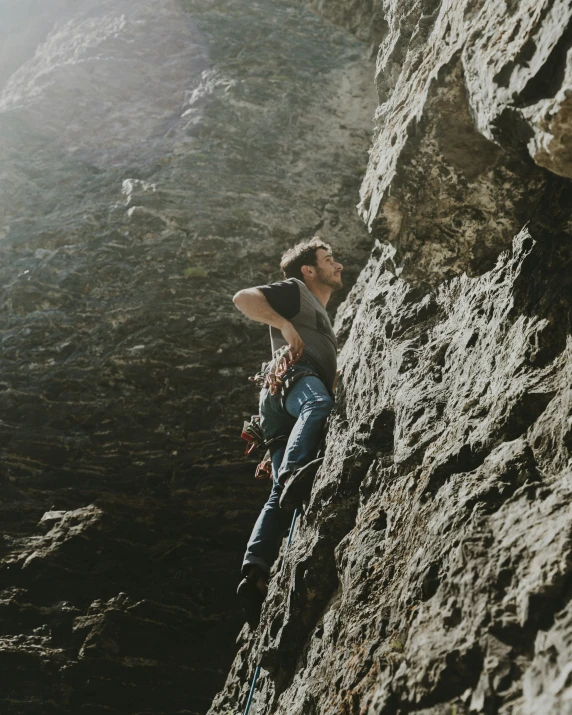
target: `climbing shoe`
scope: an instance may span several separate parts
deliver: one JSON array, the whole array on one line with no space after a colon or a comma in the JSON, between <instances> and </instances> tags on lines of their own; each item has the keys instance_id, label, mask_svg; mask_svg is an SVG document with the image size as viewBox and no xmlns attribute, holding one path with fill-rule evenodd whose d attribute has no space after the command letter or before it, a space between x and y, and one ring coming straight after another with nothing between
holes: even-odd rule
<instances>
[{"instance_id":1,"label":"climbing shoe","mask_svg":"<svg viewBox=\"0 0 572 715\"><path fill-rule=\"evenodd\" d=\"M262 570L256 566L252 566L247 575L239 584L236 592L246 617L246 621L252 629L256 628L259 624L262 605L267 591L266 576Z\"/></svg>"},{"instance_id":2,"label":"climbing shoe","mask_svg":"<svg viewBox=\"0 0 572 715\"><path fill-rule=\"evenodd\" d=\"M294 472L288 479L285 484L283 492L280 498L280 508L286 511L292 511L302 505L302 502L307 500L310 494L314 479L317 472L323 461L323 457L319 457Z\"/></svg>"}]
</instances>

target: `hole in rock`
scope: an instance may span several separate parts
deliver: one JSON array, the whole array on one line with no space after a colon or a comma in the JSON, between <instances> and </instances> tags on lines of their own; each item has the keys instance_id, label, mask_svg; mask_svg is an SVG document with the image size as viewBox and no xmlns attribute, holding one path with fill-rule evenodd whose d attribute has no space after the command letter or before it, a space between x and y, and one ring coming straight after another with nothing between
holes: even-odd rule
<instances>
[{"instance_id":1,"label":"hole in rock","mask_svg":"<svg viewBox=\"0 0 572 715\"><path fill-rule=\"evenodd\" d=\"M425 409L424 408L420 408L413 413L411 420L411 424L413 424L425 413Z\"/></svg>"},{"instance_id":2,"label":"hole in rock","mask_svg":"<svg viewBox=\"0 0 572 715\"><path fill-rule=\"evenodd\" d=\"M528 623L533 624L540 630L548 631L554 624L555 619L559 612L563 610L572 597L572 572L569 572L554 583L546 587L544 592L530 595L528 607Z\"/></svg>"},{"instance_id":3,"label":"hole in rock","mask_svg":"<svg viewBox=\"0 0 572 715\"><path fill-rule=\"evenodd\" d=\"M427 601L435 595L438 589L441 580L438 578L439 570L439 563L433 563L426 571L422 580L422 600Z\"/></svg>"},{"instance_id":4,"label":"hole in rock","mask_svg":"<svg viewBox=\"0 0 572 715\"><path fill-rule=\"evenodd\" d=\"M426 707L451 700L462 695L468 688L472 689L476 687L483 667L483 655L479 646L475 644L464 651L459 648L449 651L445 656L445 666L440 672L438 681L433 691L417 704L421 707Z\"/></svg>"},{"instance_id":5,"label":"hole in rock","mask_svg":"<svg viewBox=\"0 0 572 715\"><path fill-rule=\"evenodd\" d=\"M529 62L532 58L536 52L537 46L533 39L529 38L523 46L518 54L515 59L516 63L521 65L528 66Z\"/></svg>"},{"instance_id":6,"label":"hole in rock","mask_svg":"<svg viewBox=\"0 0 572 715\"><path fill-rule=\"evenodd\" d=\"M466 349L470 349L474 347L475 346L477 342L479 337L479 333L477 332L473 332L473 333L469 339L466 344Z\"/></svg>"},{"instance_id":7,"label":"hole in rock","mask_svg":"<svg viewBox=\"0 0 572 715\"><path fill-rule=\"evenodd\" d=\"M530 392L524 394L518 402L511 408L501 431L502 437L508 441L512 441L523 435L537 420L543 413L555 394L554 392L536 393Z\"/></svg>"},{"instance_id":8,"label":"hole in rock","mask_svg":"<svg viewBox=\"0 0 572 715\"><path fill-rule=\"evenodd\" d=\"M563 84L566 68L568 51L572 45L572 23L569 23L562 35L545 62L535 76L531 78L515 102L515 106L522 108L534 105L541 100L554 97ZM523 48L521 53L526 51L526 58L531 59L536 48L531 39ZM531 55L531 48L526 48L529 43L533 46Z\"/></svg>"},{"instance_id":9,"label":"hole in rock","mask_svg":"<svg viewBox=\"0 0 572 715\"><path fill-rule=\"evenodd\" d=\"M444 485L448 478L454 474L470 472L476 469L482 465L488 453L483 447L479 447L465 443L457 453L451 455L442 463L436 466L430 475L424 491L423 500L426 500L430 494L434 494Z\"/></svg>"},{"instance_id":10,"label":"hole in rock","mask_svg":"<svg viewBox=\"0 0 572 715\"><path fill-rule=\"evenodd\" d=\"M283 624L284 617L281 612L272 622L270 627L269 632L271 638L276 638Z\"/></svg>"},{"instance_id":11,"label":"hole in rock","mask_svg":"<svg viewBox=\"0 0 572 715\"><path fill-rule=\"evenodd\" d=\"M367 444L380 452L389 453L393 452L394 446L395 414L393 410L389 409L384 409L375 417L371 427L371 433Z\"/></svg>"},{"instance_id":12,"label":"hole in rock","mask_svg":"<svg viewBox=\"0 0 572 715\"><path fill-rule=\"evenodd\" d=\"M387 513L381 509L371 523L371 528L375 531L385 531L387 527Z\"/></svg>"},{"instance_id":13,"label":"hole in rock","mask_svg":"<svg viewBox=\"0 0 572 715\"><path fill-rule=\"evenodd\" d=\"M506 64L499 72L494 75L493 81L497 86L505 88L509 86L510 82L510 78L515 67L515 63L511 61Z\"/></svg>"},{"instance_id":14,"label":"hole in rock","mask_svg":"<svg viewBox=\"0 0 572 715\"><path fill-rule=\"evenodd\" d=\"M435 365L439 367L444 367L446 354L450 345L450 342L445 342L434 352L431 358L431 362Z\"/></svg>"}]
</instances>

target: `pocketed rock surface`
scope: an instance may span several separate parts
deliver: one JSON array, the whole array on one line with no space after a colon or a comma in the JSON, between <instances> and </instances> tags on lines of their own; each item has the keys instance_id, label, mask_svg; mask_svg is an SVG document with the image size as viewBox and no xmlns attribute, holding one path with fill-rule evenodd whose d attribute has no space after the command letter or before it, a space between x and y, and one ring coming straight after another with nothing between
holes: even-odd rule
<instances>
[{"instance_id":1,"label":"pocketed rock surface","mask_svg":"<svg viewBox=\"0 0 572 715\"><path fill-rule=\"evenodd\" d=\"M343 369L336 409L331 417L324 462L289 546L275 566L259 629L242 631L239 651L222 692L214 699L209 715L243 712L256 664L262 666L250 714L327 715L470 715L566 715L572 711L570 690L572 566L572 261L571 184L567 164L572 146L568 107L570 92L570 5L557 2L476 3L309 0L311 8L378 46L376 80L378 91L377 129L362 190L360 212L376 241L369 261L336 318Z\"/></svg>"},{"instance_id":2,"label":"pocketed rock surface","mask_svg":"<svg viewBox=\"0 0 572 715\"><path fill-rule=\"evenodd\" d=\"M4 715L178 713L204 714L224 681L242 622L235 596L244 545L269 486L253 479L255 458L245 459L239 433L244 419L256 411L257 394L247 379L268 356L267 331L241 317L230 299L238 289L278 279L277 263L284 248L319 231L331 242L354 279L367 260L372 241L355 211L370 140L375 102L372 69L361 42L301 8L273 2L147 0L6 0L0 4L0 430L0 711Z\"/></svg>"},{"instance_id":3,"label":"pocketed rock surface","mask_svg":"<svg viewBox=\"0 0 572 715\"><path fill-rule=\"evenodd\" d=\"M360 213L375 237L396 247L396 259L405 279L433 286L463 272L476 276L492 268L500 251L510 248L512 239L529 220L532 231L569 231L569 181L560 181L558 177L572 178L570 89L572 85L572 8L567 0L518 0L503 2L463 0L308 0L308 5L372 43L372 50L377 54L376 81L379 103L376 115L376 133L361 194Z\"/></svg>"},{"instance_id":4,"label":"pocketed rock surface","mask_svg":"<svg viewBox=\"0 0 572 715\"><path fill-rule=\"evenodd\" d=\"M491 271L478 278L460 277L441 287L432 297L422 296L387 269L387 255L380 246L338 317L338 328L352 324L345 350L343 384L331 425L325 457L302 521L298 524L289 550L277 565L259 631L245 638L223 694L215 702L210 713L239 712L257 660L263 669L253 712L294 713L549 713L568 712L568 684L572 511L571 434L571 242L536 242L523 230Z\"/></svg>"}]
</instances>

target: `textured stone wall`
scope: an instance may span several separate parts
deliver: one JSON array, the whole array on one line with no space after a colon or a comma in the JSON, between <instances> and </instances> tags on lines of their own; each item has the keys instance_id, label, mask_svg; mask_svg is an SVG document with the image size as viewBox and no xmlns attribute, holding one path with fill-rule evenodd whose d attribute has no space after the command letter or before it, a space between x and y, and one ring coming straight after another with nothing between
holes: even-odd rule
<instances>
[{"instance_id":1,"label":"textured stone wall","mask_svg":"<svg viewBox=\"0 0 572 715\"><path fill-rule=\"evenodd\" d=\"M237 435L243 417L254 411L256 396L246 378L267 352L267 332L234 312L229 301L236 289L274 279L281 250L317 231L334 244L353 289L337 315L344 370L325 461L289 551L277 562L259 630L242 629L227 683L211 705L212 715L242 712L256 663L263 667L251 714L532 714L569 712L571 514L571 360L570 7L564 2L317 1L298 6L280 2L4 0L0 5L0 268L1 339L0 662L3 714L205 713L228 671L240 622L233 597L243 545L268 486L254 482ZM373 139L373 79L379 96Z\"/></svg>"},{"instance_id":2,"label":"textured stone wall","mask_svg":"<svg viewBox=\"0 0 572 715\"><path fill-rule=\"evenodd\" d=\"M569 241L539 243L524 230L491 271L478 278L458 277L425 297L389 270L387 253L378 248L338 319L338 327L353 324L346 345L343 385L331 426L325 461L289 550L278 563L260 628L253 634L243 631L243 643L223 694L214 703L211 713L239 712L256 662L264 667L253 712L305 713L551 713L568 712L566 675L570 652L570 537L572 525L570 393L572 250Z\"/></svg>"},{"instance_id":3,"label":"textured stone wall","mask_svg":"<svg viewBox=\"0 0 572 715\"><path fill-rule=\"evenodd\" d=\"M383 30L377 58L377 130L361 192L360 212L376 242L369 261L337 316L336 328L343 342L341 387L330 425L325 459L289 549L276 564L260 627L252 634L245 626L226 686L212 704L210 715L242 712L256 663L262 666L251 714L439 715L569 713L571 640L572 414L572 234L569 159L572 143L569 109L571 61L570 6L557 2L325 2L310 3L313 9L373 42L368 16Z\"/></svg>"},{"instance_id":4,"label":"textured stone wall","mask_svg":"<svg viewBox=\"0 0 572 715\"><path fill-rule=\"evenodd\" d=\"M0 481L0 711L8 715L59 713L205 713L226 675L242 623L235 597L243 546L269 486L253 480L253 460L244 459L240 433L243 418L256 411L256 392L247 380L269 351L266 332L240 316L230 299L238 289L278 278L277 265L282 249L318 230L335 245L352 282L366 261L372 241L355 211L370 142L375 101L371 61L364 58L364 44L303 9L273 2L141 0L6 0L0 3Z\"/></svg>"},{"instance_id":5,"label":"textured stone wall","mask_svg":"<svg viewBox=\"0 0 572 715\"><path fill-rule=\"evenodd\" d=\"M475 275L492 268L499 252L509 247L513 237L527 220L540 231L569 232L569 183L555 177L572 178L570 159L570 88L572 80L569 50L572 43L569 3L563 1L467 2L390 2L322 0L308 4L331 20L371 40L378 26L376 81L379 103L376 115L377 130L361 195L360 213L375 236L394 244L403 276L432 285L465 271Z\"/></svg>"},{"instance_id":6,"label":"textured stone wall","mask_svg":"<svg viewBox=\"0 0 572 715\"><path fill-rule=\"evenodd\" d=\"M404 276L433 283L465 271L475 275L490 267L527 220L540 232L569 231L569 184L538 168L549 167L558 175L570 178L570 172L565 170L566 152L556 147L569 144L570 126L566 88L570 86L568 50L572 42L568 27L572 11L567 2L538 2L490 3L454 2L388 3L385 7L389 32L380 46L377 60L376 81L380 104L376 113L378 130L362 191L361 215L378 236L394 243Z\"/></svg>"}]
</instances>

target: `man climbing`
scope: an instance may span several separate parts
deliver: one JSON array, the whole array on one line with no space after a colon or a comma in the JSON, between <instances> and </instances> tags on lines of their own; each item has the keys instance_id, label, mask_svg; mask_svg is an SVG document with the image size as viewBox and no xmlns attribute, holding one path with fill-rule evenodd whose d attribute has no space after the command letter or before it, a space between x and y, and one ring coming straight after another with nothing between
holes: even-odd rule
<instances>
[{"instance_id":1,"label":"man climbing","mask_svg":"<svg viewBox=\"0 0 572 715\"><path fill-rule=\"evenodd\" d=\"M269 385L262 388L260 398L260 426L266 442L270 442L273 480L272 491L256 522L247 546L242 568L243 579L237 590L251 628L258 624L262 603L266 595L269 571L277 556L281 542L293 514L279 504L285 485L290 489L305 465L314 460L328 416L334 404L333 391L337 361L337 342L325 308L333 292L342 288L341 272L344 266L334 260L330 247L317 236L308 242L299 243L284 254L280 264L285 280L276 283L238 291L233 300L238 309L251 319L269 325L273 355L286 345L289 349L293 363L282 380L283 388L277 391Z\"/></svg>"}]
</instances>

